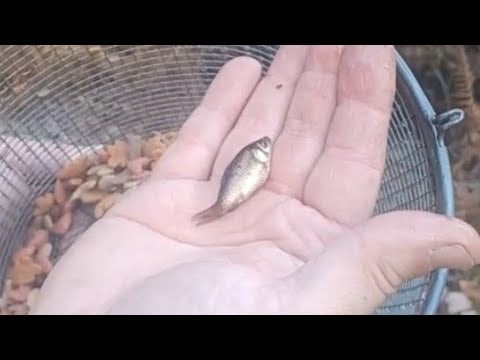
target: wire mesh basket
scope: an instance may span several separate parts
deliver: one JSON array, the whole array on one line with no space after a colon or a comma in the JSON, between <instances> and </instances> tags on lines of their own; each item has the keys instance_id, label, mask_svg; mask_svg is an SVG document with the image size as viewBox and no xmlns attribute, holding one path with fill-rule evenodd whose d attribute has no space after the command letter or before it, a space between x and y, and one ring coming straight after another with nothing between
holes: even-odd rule
<instances>
[{"instance_id":1,"label":"wire mesh basket","mask_svg":"<svg viewBox=\"0 0 480 360\"><path fill-rule=\"evenodd\" d=\"M129 133L145 134L153 131L176 130L195 108L221 66L233 57L247 55L258 59L266 70L276 54L278 46L256 45L236 46L0 46L0 293L3 288L11 256L15 248L24 241L34 201L38 196L52 188L57 172L64 162L84 153L90 153L100 146ZM389 133L386 167L375 211L376 214L401 209L411 209L453 214L453 200L448 157L442 141L443 132L448 124L461 120L462 113L456 110L437 116L403 60L397 55L397 89ZM432 314L436 311L446 282L447 270L442 269L406 283L377 310L377 314Z\"/></svg>"}]
</instances>

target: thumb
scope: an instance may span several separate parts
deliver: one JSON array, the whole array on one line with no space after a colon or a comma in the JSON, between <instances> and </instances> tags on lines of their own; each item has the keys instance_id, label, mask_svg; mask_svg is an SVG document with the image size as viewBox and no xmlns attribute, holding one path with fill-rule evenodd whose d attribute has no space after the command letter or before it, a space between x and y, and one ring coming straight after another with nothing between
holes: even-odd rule
<instances>
[{"instance_id":1,"label":"thumb","mask_svg":"<svg viewBox=\"0 0 480 360\"><path fill-rule=\"evenodd\" d=\"M314 258L280 284L283 293L291 294L290 298L283 296L285 311L297 313L364 314L372 312L385 301L387 295L392 293L404 282L438 268L468 269L480 262L480 237L471 226L460 220L430 213L413 211L390 212L374 218L329 245L318 257Z\"/></svg>"}]
</instances>

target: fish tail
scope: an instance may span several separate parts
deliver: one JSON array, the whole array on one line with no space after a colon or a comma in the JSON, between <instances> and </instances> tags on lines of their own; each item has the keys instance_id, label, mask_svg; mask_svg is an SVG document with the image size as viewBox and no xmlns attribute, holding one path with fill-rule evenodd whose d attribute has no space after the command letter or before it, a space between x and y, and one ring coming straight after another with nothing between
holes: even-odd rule
<instances>
[{"instance_id":1,"label":"fish tail","mask_svg":"<svg viewBox=\"0 0 480 360\"><path fill-rule=\"evenodd\" d=\"M192 220L197 223L195 224L198 226L207 223L216 219L224 214L224 210L220 203L218 202L208 208L198 213L192 217Z\"/></svg>"}]
</instances>

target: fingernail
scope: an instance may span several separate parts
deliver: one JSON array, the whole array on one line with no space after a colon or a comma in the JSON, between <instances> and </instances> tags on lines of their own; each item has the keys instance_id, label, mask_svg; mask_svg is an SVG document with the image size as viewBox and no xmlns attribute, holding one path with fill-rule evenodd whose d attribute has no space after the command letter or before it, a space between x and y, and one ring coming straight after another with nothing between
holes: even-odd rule
<instances>
[{"instance_id":1,"label":"fingernail","mask_svg":"<svg viewBox=\"0 0 480 360\"><path fill-rule=\"evenodd\" d=\"M431 255L431 261L433 268L439 268L443 267L448 268L463 270L467 270L475 266L475 262L471 255L467 252L463 246L457 245L452 245L432 250Z\"/></svg>"}]
</instances>

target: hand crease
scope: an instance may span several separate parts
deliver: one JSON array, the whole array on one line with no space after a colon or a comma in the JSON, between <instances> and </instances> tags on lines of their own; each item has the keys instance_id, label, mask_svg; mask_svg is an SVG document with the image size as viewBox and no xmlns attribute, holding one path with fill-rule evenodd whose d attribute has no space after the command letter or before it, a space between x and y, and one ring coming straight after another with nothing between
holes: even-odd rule
<instances>
[{"instance_id":1,"label":"hand crease","mask_svg":"<svg viewBox=\"0 0 480 360\"><path fill-rule=\"evenodd\" d=\"M104 217L106 219L111 219L115 220L116 219L126 221L134 224L143 226L167 239L172 240L176 242L194 247L207 247L212 245L205 244L205 245L201 244L197 244L183 240L179 238L172 235L168 235L153 227L148 224L148 222L144 222L140 220L134 218L122 212L116 212Z\"/></svg>"},{"instance_id":2,"label":"hand crease","mask_svg":"<svg viewBox=\"0 0 480 360\"><path fill-rule=\"evenodd\" d=\"M386 283L387 287L383 290L381 289L384 294L388 295L394 292L396 288L395 281L391 275L395 276L401 283L404 281L403 277L396 271L395 267L387 265L381 255L376 263L378 268L380 272L380 276L382 276ZM376 283L379 284L379 282Z\"/></svg>"},{"instance_id":3,"label":"hand crease","mask_svg":"<svg viewBox=\"0 0 480 360\"><path fill-rule=\"evenodd\" d=\"M291 222L290 216L285 212L285 206L282 206L281 211L283 218L287 221L285 222L292 235L292 237L297 238L299 239L302 244L304 248L303 251L298 251L298 254L294 254L297 253L291 249L284 249L285 251L299 260L303 262L305 262L308 260L307 257L302 255L302 252L304 252L306 247L305 242L306 242L303 237L298 231L297 227L293 226Z\"/></svg>"},{"instance_id":4,"label":"hand crease","mask_svg":"<svg viewBox=\"0 0 480 360\"><path fill-rule=\"evenodd\" d=\"M442 246L438 248L434 248L430 250L430 254L435 251L441 248L450 247L459 247L466 253L470 260L470 267L474 267L477 262L472 254L469 250L464 244L456 243L451 245L446 246ZM430 271L434 271L433 266L431 262L431 260L429 260ZM429 259L431 259L431 256L429 256Z\"/></svg>"},{"instance_id":5,"label":"hand crease","mask_svg":"<svg viewBox=\"0 0 480 360\"><path fill-rule=\"evenodd\" d=\"M368 170L373 171L375 176L381 176L383 169L383 164L379 162L375 161L374 157L367 154L363 154L356 149L349 146L343 146L339 144L329 144L326 148L322 156L334 158L337 160L362 166Z\"/></svg>"}]
</instances>

